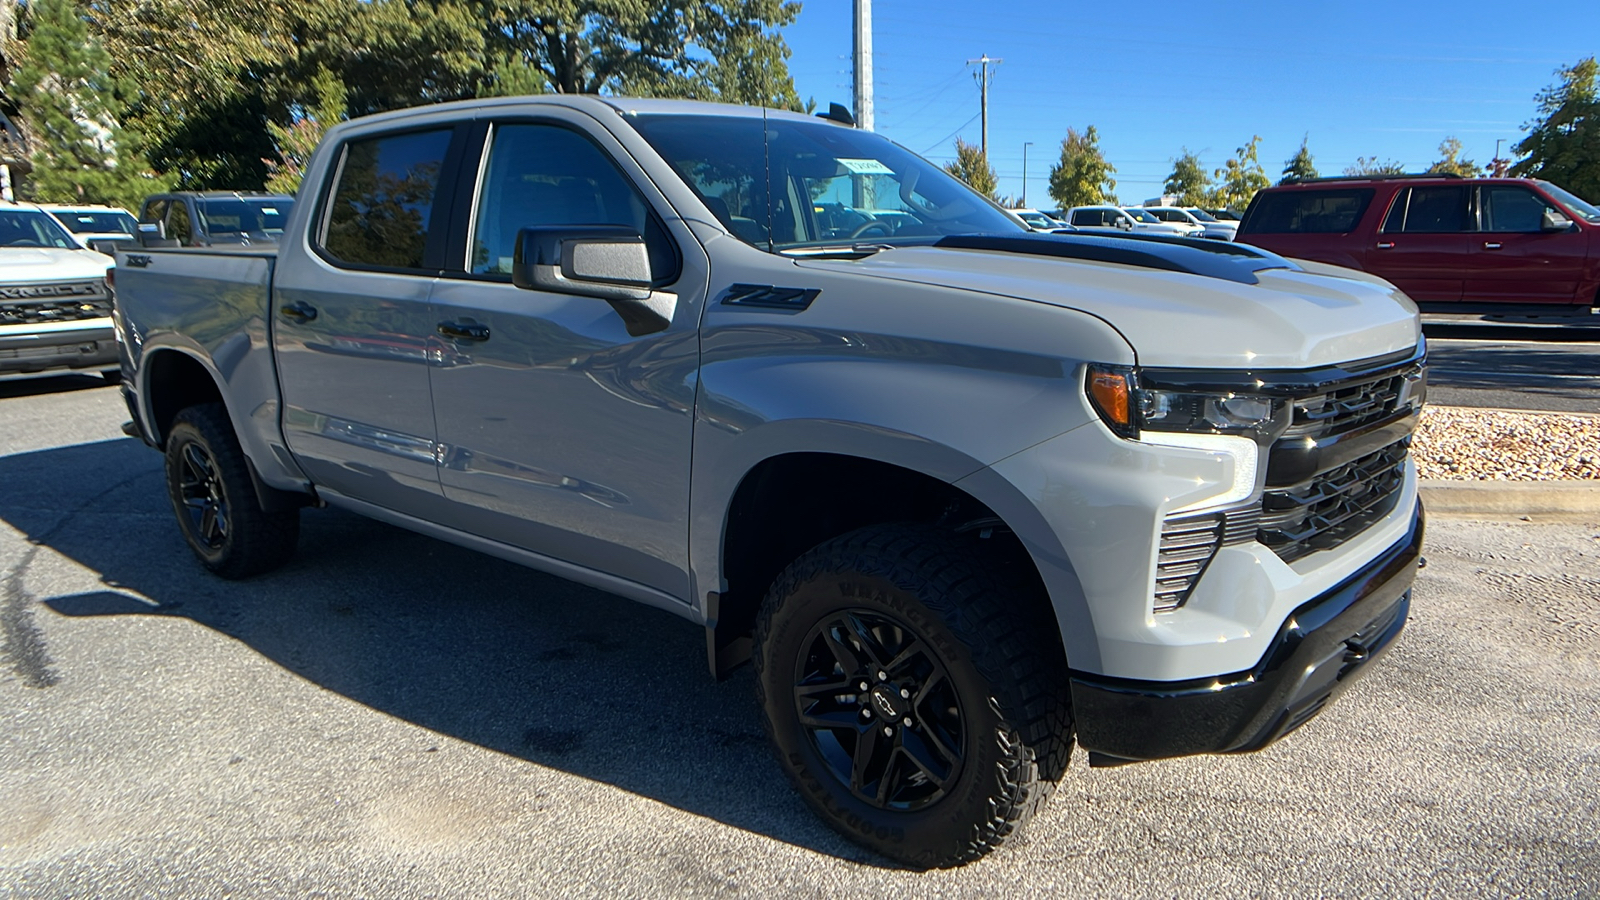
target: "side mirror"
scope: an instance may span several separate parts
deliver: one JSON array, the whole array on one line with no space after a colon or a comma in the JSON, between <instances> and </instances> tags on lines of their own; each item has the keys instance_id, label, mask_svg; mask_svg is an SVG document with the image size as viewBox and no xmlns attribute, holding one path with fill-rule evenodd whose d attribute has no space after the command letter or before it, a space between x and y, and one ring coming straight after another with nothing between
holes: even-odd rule
<instances>
[{"instance_id":1,"label":"side mirror","mask_svg":"<svg viewBox=\"0 0 1600 900\"><path fill-rule=\"evenodd\" d=\"M164 222L140 222L138 226L138 243L142 246L148 248L176 247L180 245L179 241L168 238Z\"/></svg>"},{"instance_id":2,"label":"side mirror","mask_svg":"<svg viewBox=\"0 0 1600 900\"><path fill-rule=\"evenodd\" d=\"M599 298L609 302L623 320L630 335L640 336L665 330L672 322L677 295L653 290L648 251L641 235L626 226L581 225L577 226L524 228L518 233L513 256L512 281L519 288Z\"/></svg>"},{"instance_id":3,"label":"side mirror","mask_svg":"<svg viewBox=\"0 0 1600 900\"><path fill-rule=\"evenodd\" d=\"M87 242L88 249L113 257L117 248L128 246L134 239L130 238L98 238L92 239Z\"/></svg>"},{"instance_id":4,"label":"side mirror","mask_svg":"<svg viewBox=\"0 0 1600 900\"><path fill-rule=\"evenodd\" d=\"M1117 220L1117 227L1122 229L1131 231L1134 227L1132 219L1122 218Z\"/></svg>"},{"instance_id":5,"label":"side mirror","mask_svg":"<svg viewBox=\"0 0 1600 900\"><path fill-rule=\"evenodd\" d=\"M1556 233L1569 231L1573 225L1573 221L1566 216L1554 210L1546 208L1543 213L1541 221L1541 231L1545 233Z\"/></svg>"}]
</instances>

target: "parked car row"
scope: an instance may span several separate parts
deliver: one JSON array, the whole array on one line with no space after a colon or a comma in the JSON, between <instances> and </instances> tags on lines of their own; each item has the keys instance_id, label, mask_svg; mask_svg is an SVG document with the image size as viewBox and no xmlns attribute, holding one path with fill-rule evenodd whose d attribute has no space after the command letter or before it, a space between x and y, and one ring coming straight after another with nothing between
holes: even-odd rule
<instances>
[{"instance_id":1,"label":"parked car row","mask_svg":"<svg viewBox=\"0 0 1600 900\"><path fill-rule=\"evenodd\" d=\"M1508 178L1463 179L1439 174L1318 179L1266 189L1255 196L1239 228L1239 240L1282 255L1363 270L1393 282L1425 311L1482 313L1489 310L1565 314L1600 306L1600 208L1544 180Z\"/></svg>"}]
</instances>

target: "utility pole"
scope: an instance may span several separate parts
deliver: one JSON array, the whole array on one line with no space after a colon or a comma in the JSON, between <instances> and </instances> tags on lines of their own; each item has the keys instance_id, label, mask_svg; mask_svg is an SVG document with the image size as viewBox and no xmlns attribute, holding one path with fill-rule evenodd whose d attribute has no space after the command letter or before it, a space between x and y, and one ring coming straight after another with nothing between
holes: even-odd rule
<instances>
[{"instance_id":1,"label":"utility pole","mask_svg":"<svg viewBox=\"0 0 1600 900\"><path fill-rule=\"evenodd\" d=\"M981 149L987 162L987 136L988 132L987 101L989 87L992 82L992 75L989 68L991 64L997 65L1004 62L1001 58L991 58L984 54L981 58L967 60L968 65L980 64L980 71L974 76L980 87L981 105L980 109L982 121L981 144Z\"/></svg>"},{"instance_id":2,"label":"utility pole","mask_svg":"<svg viewBox=\"0 0 1600 900\"><path fill-rule=\"evenodd\" d=\"M1032 146L1034 142L1024 142L1023 157L1023 172L1022 197L1022 208L1028 208L1026 196L1027 188L1027 154L1028 148Z\"/></svg>"},{"instance_id":3,"label":"utility pole","mask_svg":"<svg viewBox=\"0 0 1600 900\"><path fill-rule=\"evenodd\" d=\"M853 56L854 114L858 128L867 131L874 130L872 63L871 0L854 0L854 39Z\"/></svg>"}]
</instances>

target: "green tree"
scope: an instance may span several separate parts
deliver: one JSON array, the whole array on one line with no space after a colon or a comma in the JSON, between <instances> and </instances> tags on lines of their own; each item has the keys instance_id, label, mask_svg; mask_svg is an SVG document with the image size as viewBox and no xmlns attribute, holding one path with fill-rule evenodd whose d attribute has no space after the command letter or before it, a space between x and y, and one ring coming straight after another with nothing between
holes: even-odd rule
<instances>
[{"instance_id":1,"label":"green tree","mask_svg":"<svg viewBox=\"0 0 1600 900\"><path fill-rule=\"evenodd\" d=\"M1447 138L1438 146L1442 158L1429 167L1428 174L1454 174L1466 178L1472 178L1481 176L1484 170L1473 161L1458 159L1463 147L1460 140L1452 136Z\"/></svg>"},{"instance_id":2,"label":"green tree","mask_svg":"<svg viewBox=\"0 0 1600 900\"><path fill-rule=\"evenodd\" d=\"M1592 202L1600 200L1600 70L1594 57L1588 57L1571 66L1556 70L1561 83L1543 90L1536 96L1538 117L1526 125L1529 135L1514 147L1514 152L1525 157L1510 168L1512 175L1547 179Z\"/></svg>"},{"instance_id":3,"label":"green tree","mask_svg":"<svg viewBox=\"0 0 1600 900\"><path fill-rule=\"evenodd\" d=\"M959 179L978 192L998 201L997 186L997 176L979 145L969 144L957 136L956 141L957 159L944 167L945 171Z\"/></svg>"},{"instance_id":4,"label":"green tree","mask_svg":"<svg viewBox=\"0 0 1600 900\"><path fill-rule=\"evenodd\" d=\"M276 157L265 161L268 172L265 185L268 191L291 194L296 193L311 155L327 129L341 120L346 110L347 98L344 86L328 69L318 69L310 88L317 100L309 107L302 106L297 112L297 118L288 126L269 121L266 126L276 145Z\"/></svg>"},{"instance_id":5,"label":"green tree","mask_svg":"<svg viewBox=\"0 0 1600 900\"><path fill-rule=\"evenodd\" d=\"M1279 184L1308 180L1318 178L1318 172L1314 165L1313 158L1308 148L1308 137L1303 137L1302 143L1296 154L1286 161Z\"/></svg>"},{"instance_id":6,"label":"green tree","mask_svg":"<svg viewBox=\"0 0 1600 900\"><path fill-rule=\"evenodd\" d=\"M1405 174L1405 167L1397 161L1391 160L1380 161L1375 155L1370 157L1358 157L1355 163L1342 171L1345 176L1387 175Z\"/></svg>"},{"instance_id":7,"label":"green tree","mask_svg":"<svg viewBox=\"0 0 1600 900\"><path fill-rule=\"evenodd\" d=\"M1200 159L1185 147L1179 157L1174 160L1173 170L1166 180L1163 191L1166 195L1177 195L1179 204L1183 206L1200 206L1205 203L1211 189L1211 179L1204 169Z\"/></svg>"},{"instance_id":8,"label":"green tree","mask_svg":"<svg viewBox=\"0 0 1600 900\"><path fill-rule=\"evenodd\" d=\"M787 69L788 49L777 29L794 22L800 4L783 0L664 0L649 5L632 0L558 0L554 2L513 1L508 3L482 2L479 7L489 57L517 59L540 71L553 93L604 93L713 99L801 108Z\"/></svg>"},{"instance_id":9,"label":"green tree","mask_svg":"<svg viewBox=\"0 0 1600 900\"><path fill-rule=\"evenodd\" d=\"M1258 151L1260 136L1256 135L1245 145L1236 149L1235 157L1229 159L1212 174L1218 182L1211 194L1211 200L1217 206L1233 209L1243 209L1259 190L1270 186L1270 180L1259 162Z\"/></svg>"},{"instance_id":10,"label":"green tree","mask_svg":"<svg viewBox=\"0 0 1600 900\"><path fill-rule=\"evenodd\" d=\"M1049 193L1063 211L1072 207L1117 202L1115 193L1116 181L1113 176L1117 170L1105 158L1098 145L1098 134L1095 126L1089 125L1083 133L1069 127L1067 137L1062 141L1059 160L1051 168L1049 178Z\"/></svg>"},{"instance_id":11,"label":"green tree","mask_svg":"<svg viewBox=\"0 0 1600 900\"><path fill-rule=\"evenodd\" d=\"M25 59L17 69L6 92L17 101L33 138L32 171L24 193L36 200L63 203L104 203L122 206L135 205L146 194L166 188L166 183L149 170L139 132L124 121L130 86L112 76L112 58L70 0L36 0L28 7Z\"/></svg>"}]
</instances>

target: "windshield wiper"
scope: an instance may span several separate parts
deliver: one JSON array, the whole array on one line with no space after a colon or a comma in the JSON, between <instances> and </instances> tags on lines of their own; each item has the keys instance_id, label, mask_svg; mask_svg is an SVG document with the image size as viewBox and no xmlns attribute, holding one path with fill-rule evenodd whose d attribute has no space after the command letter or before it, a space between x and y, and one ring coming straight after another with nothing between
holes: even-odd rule
<instances>
[{"instance_id":1,"label":"windshield wiper","mask_svg":"<svg viewBox=\"0 0 1600 900\"><path fill-rule=\"evenodd\" d=\"M895 245L883 243L854 242L846 244L838 244L785 248L777 251L782 255L812 258L862 258L873 255L884 250L893 249Z\"/></svg>"}]
</instances>

